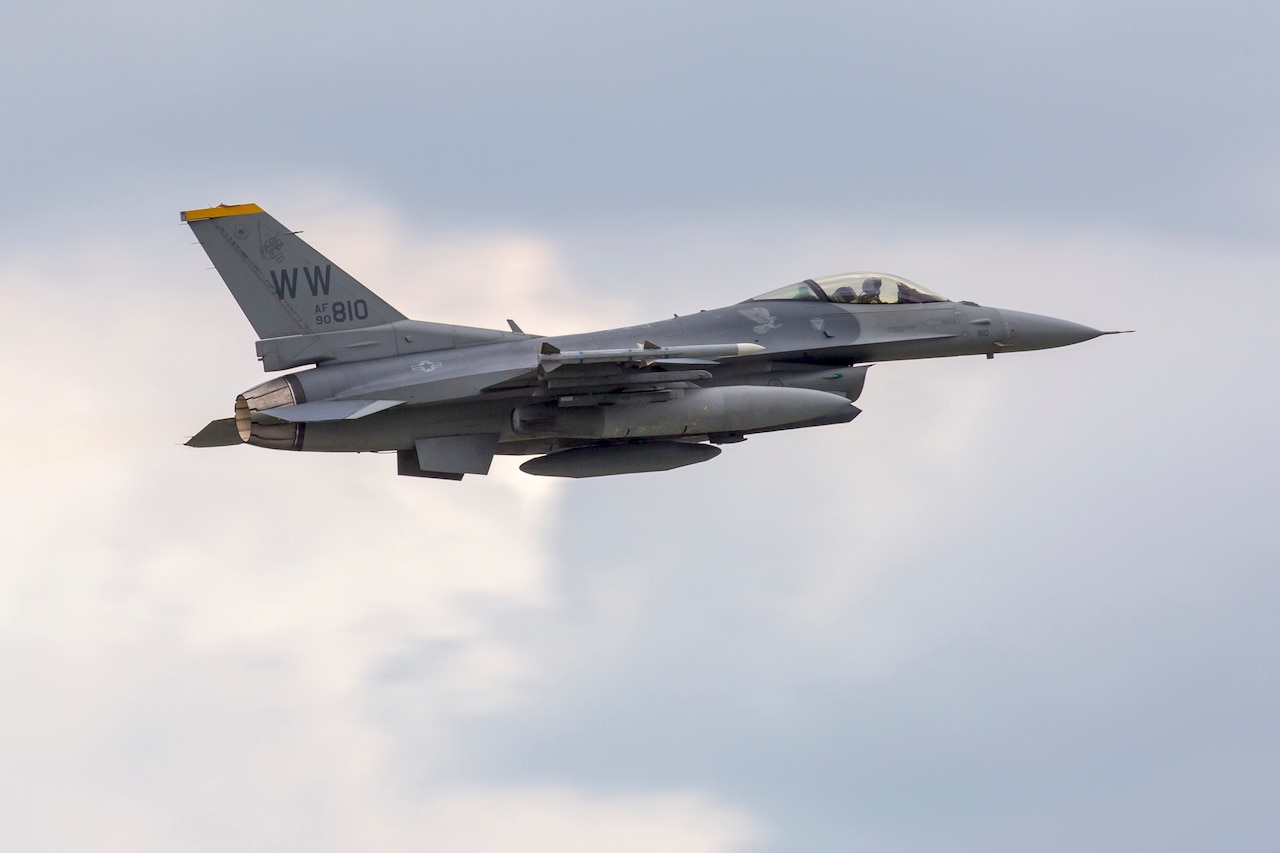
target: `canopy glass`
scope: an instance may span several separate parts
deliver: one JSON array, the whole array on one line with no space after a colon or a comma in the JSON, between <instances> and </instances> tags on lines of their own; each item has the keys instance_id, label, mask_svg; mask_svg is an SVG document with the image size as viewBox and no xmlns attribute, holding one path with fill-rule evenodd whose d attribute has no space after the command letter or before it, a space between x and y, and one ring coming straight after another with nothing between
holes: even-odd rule
<instances>
[{"instance_id":1,"label":"canopy glass","mask_svg":"<svg viewBox=\"0 0 1280 853\"><path fill-rule=\"evenodd\" d=\"M901 304L918 304L950 301L943 297L902 277L881 273L848 273L807 280L776 289L755 297L747 301L782 300L803 300L872 305Z\"/></svg>"}]
</instances>

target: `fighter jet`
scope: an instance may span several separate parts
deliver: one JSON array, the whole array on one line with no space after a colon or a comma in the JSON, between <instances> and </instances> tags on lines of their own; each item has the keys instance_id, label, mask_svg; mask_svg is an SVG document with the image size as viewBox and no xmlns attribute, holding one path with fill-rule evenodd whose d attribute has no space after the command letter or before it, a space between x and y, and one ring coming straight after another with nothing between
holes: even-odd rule
<instances>
[{"instance_id":1,"label":"fighter jet","mask_svg":"<svg viewBox=\"0 0 1280 853\"><path fill-rule=\"evenodd\" d=\"M870 364L884 361L1015 352L1067 346L1110 333L1063 320L949 300L898 275L864 272L805 279L729 306L642 325L564 336L529 335L511 320L507 331L409 319L253 203L181 212L257 334L256 354L268 372L307 368L271 379L235 397L233 417L213 421L186 443L195 447L248 444L285 451L395 452L400 475L451 480L488 472L495 454L534 456L519 467L529 474L576 478L667 470L708 460L751 434L852 422Z\"/></svg>"}]
</instances>

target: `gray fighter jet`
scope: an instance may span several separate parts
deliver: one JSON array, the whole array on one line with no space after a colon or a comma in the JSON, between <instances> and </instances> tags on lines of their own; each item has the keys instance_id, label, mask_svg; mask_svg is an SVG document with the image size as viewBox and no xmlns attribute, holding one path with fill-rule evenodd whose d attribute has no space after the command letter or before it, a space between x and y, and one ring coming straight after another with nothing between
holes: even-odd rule
<instances>
[{"instance_id":1,"label":"gray fighter jet","mask_svg":"<svg viewBox=\"0 0 1280 853\"><path fill-rule=\"evenodd\" d=\"M197 447L245 444L293 451L396 452L398 474L451 480L488 472L494 454L535 455L520 468L533 475L587 477L671 469L714 458L723 444L742 441L750 434L851 422L871 362L1011 352L1067 346L1109 333L1057 319L948 300L902 277L880 273L853 273L800 281L727 307L637 326L553 338L525 333L509 319L510 332L410 320L259 208L247 203L182 213L259 337L256 349L266 372L312 367L269 380L235 397L234 417L213 421L186 444Z\"/></svg>"}]
</instances>

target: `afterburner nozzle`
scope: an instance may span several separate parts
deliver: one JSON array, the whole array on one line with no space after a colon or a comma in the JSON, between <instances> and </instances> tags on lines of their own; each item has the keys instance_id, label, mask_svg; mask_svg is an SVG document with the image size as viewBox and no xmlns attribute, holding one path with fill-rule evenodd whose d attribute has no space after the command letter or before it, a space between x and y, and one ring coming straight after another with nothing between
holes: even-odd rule
<instances>
[{"instance_id":1,"label":"afterburner nozzle","mask_svg":"<svg viewBox=\"0 0 1280 853\"><path fill-rule=\"evenodd\" d=\"M301 450L303 424L289 423L262 413L265 410L281 406L298 405L306 400L297 381L291 375L270 380L237 396L235 404L235 423L237 431L242 441L253 445L277 449Z\"/></svg>"}]
</instances>

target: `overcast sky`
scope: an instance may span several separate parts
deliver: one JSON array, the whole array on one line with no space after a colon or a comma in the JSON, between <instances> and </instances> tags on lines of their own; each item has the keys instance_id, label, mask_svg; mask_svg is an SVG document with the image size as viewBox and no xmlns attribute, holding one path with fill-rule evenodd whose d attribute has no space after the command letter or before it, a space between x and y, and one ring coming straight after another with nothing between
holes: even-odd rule
<instances>
[{"instance_id":1,"label":"overcast sky","mask_svg":"<svg viewBox=\"0 0 1280 853\"><path fill-rule=\"evenodd\" d=\"M1273 850L1280 846L1277 480L1280 418L1270 320L1280 312L1280 64L1274 3L1108 3L579 4L52 3L9 9L0 37L0 287L8 326L0 342L9 401L0 433L0 836L18 850L881 851ZM194 451L181 443L262 378L250 329L177 212L218 203L257 202L402 311L419 319L567 334L724 305L804 277L864 268L893 270L951 297L1139 333L1048 352L874 366L853 424L752 437L709 463L673 472L567 483L525 476L510 457L459 484L396 477L388 456L292 454L245 447Z\"/></svg>"}]
</instances>

